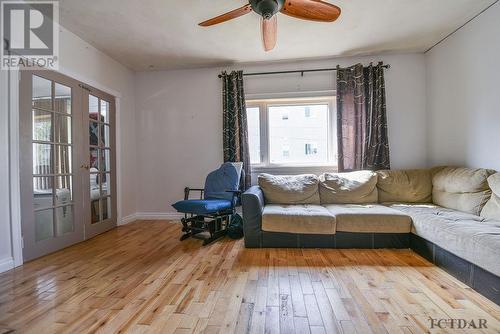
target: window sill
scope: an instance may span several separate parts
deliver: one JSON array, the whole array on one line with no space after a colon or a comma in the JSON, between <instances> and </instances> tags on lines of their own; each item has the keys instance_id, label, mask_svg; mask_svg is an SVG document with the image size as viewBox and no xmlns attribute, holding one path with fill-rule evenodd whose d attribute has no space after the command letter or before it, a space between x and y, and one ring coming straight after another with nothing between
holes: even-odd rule
<instances>
[{"instance_id":1,"label":"window sill","mask_svg":"<svg viewBox=\"0 0 500 334\"><path fill-rule=\"evenodd\" d=\"M337 165L290 165L286 166L282 165L271 165L269 166L255 165L251 166L251 170L252 174L266 173L273 174L304 174L302 173L319 174L317 175L327 172L337 172L338 170Z\"/></svg>"}]
</instances>

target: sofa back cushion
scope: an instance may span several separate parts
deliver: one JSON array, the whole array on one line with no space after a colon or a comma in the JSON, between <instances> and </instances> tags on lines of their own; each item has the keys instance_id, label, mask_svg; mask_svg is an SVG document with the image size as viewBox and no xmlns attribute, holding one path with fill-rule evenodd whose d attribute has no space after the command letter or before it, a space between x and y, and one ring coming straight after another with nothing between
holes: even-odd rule
<instances>
[{"instance_id":1,"label":"sofa back cushion","mask_svg":"<svg viewBox=\"0 0 500 334\"><path fill-rule=\"evenodd\" d=\"M371 171L355 171L357 172L339 173L325 173L320 176L320 186L319 184L321 203L324 204L352 204L377 203L378 199L377 185L377 174Z\"/></svg>"},{"instance_id":2,"label":"sofa back cushion","mask_svg":"<svg viewBox=\"0 0 500 334\"><path fill-rule=\"evenodd\" d=\"M487 180L489 176L493 174L494 170L451 167L446 167L434 174L432 181L433 185L433 202L438 205L448 208L479 215L486 202L490 199L491 193Z\"/></svg>"},{"instance_id":3,"label":"sofa back cushion","mask_svg":"<svg viewBox=\"0 0 500 334\"><path fill-rule=\"evenodd\" d=\"M481 216L487 219L492 220L500 221L500 173L497 173L490 176L487 181L489 186L492 191L491 197L485 205L481 212Z\"/></svg>"},{"instance_id":4,"label":"sofa back cushion","mask_svg":"<svg viewBox=\"0 0 500 334\"><path fill-rule=\"evenodd\" d=\"M279 176L267 174L260 174L258 177L258 183L264 194L266 204L320 204L320 200L318 186L319 180L317 176L312 174Z\"/></svg>"},{"instance_id":5,"label":"sofa back cushion","mask_svg":"<svg viewBox=\"0 0 500 334\"><path fill-rule=\"evenodd\" d=\"M432 200L432 175L430 169L413 169L411 170L385 170L377 171L378 177L377 187L378 189L379 202L393 202L416 203L430 203Z\"/></svg>"}]
</instances>

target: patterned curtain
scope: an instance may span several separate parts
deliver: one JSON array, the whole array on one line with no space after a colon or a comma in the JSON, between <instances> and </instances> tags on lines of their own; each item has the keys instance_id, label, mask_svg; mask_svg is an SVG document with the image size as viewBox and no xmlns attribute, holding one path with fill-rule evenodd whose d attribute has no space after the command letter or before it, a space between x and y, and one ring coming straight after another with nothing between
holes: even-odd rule
<instances>
[{"instance_id":1,"label":"patterned curtain","mask_svg":"<svg viewBox=\"0 0 500 334\"><path fill-rule=\"evenodd\" d=\"M338 167L339 171L361 170L362 169L377 170L390 168L389 149L387 130L386 103L383 64L381 62L376 66L363 67L360 63L348 68L337 67L337 107Z\"/></svg>"},{"instance_id":2,"label":"patterned curtain","mask_svg":"<svg viewBox=\"0 0 500 334\"><path fill-rule=\"evenodd\" d=\"M248 141L248 134L246 108L243 83L243 71L234 71L229 74L222 72L223 88L222 94L223 96L223 144L224 162L243 162L244 179L242 186L243 190L249 189L251 182L251 176L249 152Z\"/></svg>"}]
</instances>

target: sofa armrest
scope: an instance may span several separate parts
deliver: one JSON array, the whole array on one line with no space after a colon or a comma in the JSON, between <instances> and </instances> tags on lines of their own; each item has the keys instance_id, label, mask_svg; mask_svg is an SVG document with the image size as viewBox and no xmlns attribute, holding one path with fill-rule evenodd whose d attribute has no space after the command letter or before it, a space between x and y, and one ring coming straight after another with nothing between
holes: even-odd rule
<instances>
[{"instance_id":1,"label":"sofa armrest","mask_svg":"<svg viewBox=\"0 0 500 334\"><path fill-rule=\"evenodd\" d=\"M265 206L263 191L257 186L253 186L241 195L242 202L243 218L243 227L245 239L245 247L260 247L262 228L262 214Z\"/></svg>"}]
</instances>

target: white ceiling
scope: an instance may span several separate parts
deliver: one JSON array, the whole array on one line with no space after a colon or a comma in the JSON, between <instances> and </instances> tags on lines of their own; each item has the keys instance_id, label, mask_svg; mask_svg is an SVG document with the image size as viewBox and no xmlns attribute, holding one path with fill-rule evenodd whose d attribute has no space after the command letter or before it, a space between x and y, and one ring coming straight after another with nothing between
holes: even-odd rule
<instances>
[{"instance_id":1,"label":"white ceiling","mask_svg":"<svg viewBox=\"0 0 500 334\"><path fill-rule=\"evenodd\" d=\"M360 55L390 52L423 52L496 0L327 0L342 8L342 15L335 23L308 22L278 14L278 43L274 50L267 53L263 51L261 44L259 16L253 13L216 26L205 28L197 26L199 22L246 4L245 0L60 0L61 24L68 29L121 63L135 70L166 69L227 64L235 62L250 62Z\"/></svg>"}]
</instances>

